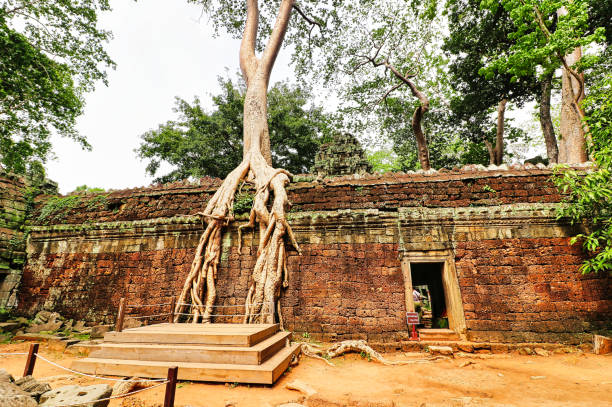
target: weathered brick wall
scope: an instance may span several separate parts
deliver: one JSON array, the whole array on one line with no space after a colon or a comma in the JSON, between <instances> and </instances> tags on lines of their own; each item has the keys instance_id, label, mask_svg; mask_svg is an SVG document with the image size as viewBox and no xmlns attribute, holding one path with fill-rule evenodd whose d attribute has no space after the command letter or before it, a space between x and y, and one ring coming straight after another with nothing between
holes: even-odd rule
<instances>
[{"instance_id":1,"label":"weathered brick wall","mask_svg":"<svg viewBox=\"0 0 612 407\"><path fill-rule=\"evenodd\" d=\"M330 211L342 209L371 209L392 210L402 207L455 207L486 206L521 203L542 203L559 202L561 197L550 180L551 170L532 167L531 169L511 170L434 172L430 173L367 175L357 178L347 176L309 182L297 182L288 186L289 199L293 204L292 212L309 211ZM203 210L208 200L220 183L219 179L203 178L198 183L180 182L147 188L138 188L93 195L81 195L74 206L61 213L40 219L40 212L44 205L40 205L34 215L34 224L79 224L93 221L103 222L139 220L193 214Z\"/></svg>"},{"instance_id":2,"label":"weathered brick wall","mask_svg":"<svg viewBox=\"0 0 612 407\"><path fill-rule=\"evenodd\" d=\"M25 220L26 202L25 196L26 184L22 178L0 171L0 307L13 307L16 303L16 289L21 278L21 270L26 258L25 247L25 238L23 226Z\"/></svg>"},{"instance_id":3,"label":"weathered brick wall","mask_svg":"<svg viewBox=\"0 0 612 407\"><path fill-rule=\"evenodd\" d=\"M289 215L303 253L288 252L288 288L282 293L282 312L287 329L331 340L357 337L377 341L396 341L406 338L404 285L400 259L416 255L441 254L451 257L460 291L467 337L475 340L556 341L574 342L589 339L586 333L609 325L612 316L610 276L581 276L577 269L584 258L579 247L569 245L569 236L576 232L568 225L556 221L554 208L560 197L549 182L549 170L535 169L524 171L487 171L369 177L357 179L339 178L323 183L296 183L289 189L290 198L300 210ZM112 322L120 296L135 304L166 303L181 290L203 225L193 216L170 216L200 211L215 182L211 181L204 186L178 185L109 194L107 200L122 199L121 205L100 208L90 204L92 197L83 197L79 207L66 212L62 225L33 227L28 244L28 258L18 305L27 314L42 308L54 309L70 317ZM257 236L245 233L242 252L237 252L237 222L226 232L217 283L218 306L243 304L255 259ZM232 313L241 308L217 308L216 313Z\"/></svg>"},{"instance_id":4,"label":"weathered brick wall","mask_svg":"<svg viewBox=\"0 0 612 407\"><path fill-rule=\"evenodd\" d=\"M459 242L456 249L456 263L468 328L472 337L478 340L524 342L543 340L554 341L571 341L574 334L604 328L610 324L612 313L612 290L609 276L581 275L579 269L584 259L580 246L570 244L568 237L548 237L540 238L501 239Z\"/></svg>"}]
</instances>

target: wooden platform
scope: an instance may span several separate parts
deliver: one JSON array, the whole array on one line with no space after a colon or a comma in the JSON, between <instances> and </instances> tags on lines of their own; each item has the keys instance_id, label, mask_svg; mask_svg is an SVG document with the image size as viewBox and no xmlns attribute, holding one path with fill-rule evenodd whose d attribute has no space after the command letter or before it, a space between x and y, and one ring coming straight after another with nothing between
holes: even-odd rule
<instances>
[{"instance_id":1,"label":"wooden platform","mask_svg":"<svg viewBox=\"0 0 612 407\"><path fill-rule=\"evenodd\" d=\"M86 358L74 361L71 368L79 371L92 374L154 378L165 378L169 366L178 366L178 380L230 382L273 384L288 367L293 356L299 352L298 344L290 345L290 332L280 332L277 324L175 324L165 323L129 329L119 332L109 332L105 335L103 343Z\"/></svg>"}]
</instances>

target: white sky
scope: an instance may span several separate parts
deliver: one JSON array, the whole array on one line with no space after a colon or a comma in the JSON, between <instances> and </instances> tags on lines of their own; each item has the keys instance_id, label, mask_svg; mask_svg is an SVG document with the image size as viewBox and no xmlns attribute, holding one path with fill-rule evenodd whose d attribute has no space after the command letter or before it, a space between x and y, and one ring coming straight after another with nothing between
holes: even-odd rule
<instances>
[{"instance_id":1,"label":"white sky","mask_svg":"<svg viewBox=\"0 0 612 407\"><path fill-rule=\"evenodd\" d=\"M200 8L181 0L147 0L136 2L128 0L112 0L113 11L101 17L101 26L114 32L114 40L108 44L107 50L117 64L117 70L109 72L109 87L99 84L96 91L86 96L85 114L78 119L78 130L87 137L93 148L91 152L82 150L77 143L56 136L52 141L57 159L48 162L48 177L59 183L60 192L67 193L84 184L105 189L115 189L150 185L152 178L145 175L146 162L138 160L134 151L139 144L141 134L177 116L172 111L175 95L191 101L196 94L200 96L205 106L210 104L210 95L218 93L217 76L226 74L226 67L232 75L239 70L238 59L239 41L223 36L213 39L213 31L204 15L199 22ZM285 79L291 71L288 65L288 50L282 50L272 74L271 83Z\"/></svg>"}]
</instances>

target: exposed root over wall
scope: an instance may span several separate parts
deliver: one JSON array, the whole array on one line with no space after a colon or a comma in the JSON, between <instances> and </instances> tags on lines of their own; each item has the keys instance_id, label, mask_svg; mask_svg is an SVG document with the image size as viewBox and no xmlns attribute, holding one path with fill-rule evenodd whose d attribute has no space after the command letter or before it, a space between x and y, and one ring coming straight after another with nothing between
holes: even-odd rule
<instances>
[{"instance_id":1,"label":"exposed root over wall","mask_svg":"<svg viewBox=\"0 0 612 407\"><path fill-rule=\"evenodd\" d=\"M286 251L284 237L288 235L294 247L299 251L299 247L286 218L286 209L289 205L285 188L290 175L286 170L271 168L257 148L253 148L238 167L230 173L208 203L204 212L199 213L207 224L206 228L200 239L190 271L184 285L177 304L175 322L188 308L191 322L210 322L216 297L215 281L221 253L221 240L223 227L233 220L232 208L235 193L240 183L245 179L255 185L256 192L248 223L239 227L239 237L244 228L259 226L259 246L257 259L245 303L244 323L273 323L275 310L282 282L287 283ZM271 191L274 197L270 209L266 206Z\"/></svg>"}]
</instances>

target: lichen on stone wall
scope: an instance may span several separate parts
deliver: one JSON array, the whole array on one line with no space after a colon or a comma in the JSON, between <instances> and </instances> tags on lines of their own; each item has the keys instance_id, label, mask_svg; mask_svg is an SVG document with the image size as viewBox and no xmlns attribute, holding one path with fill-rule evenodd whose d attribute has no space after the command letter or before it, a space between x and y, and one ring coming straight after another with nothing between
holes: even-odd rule
<instances>
[{"instance_id":1,"label":"lichen on stone wall","mask_svg":"<svg viewBox=\"0 0 612 407\"><path fill-rule=\"evenodd\" d=\"M28 205L26 198L27 182L22 178L15 175L0 172L0 299L0 308L16 306L16 289L21 279L21 273L26 257L26 234L24 230Z\"/></svg>"}]
</instances>

